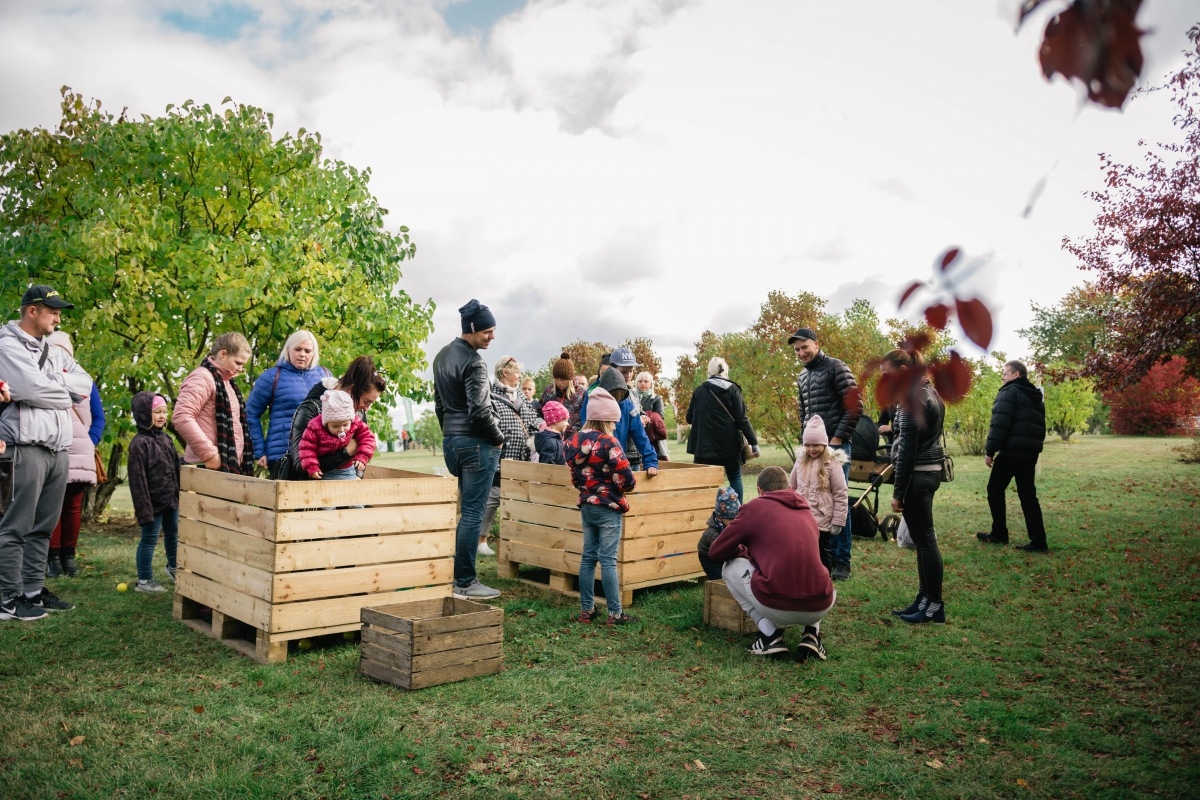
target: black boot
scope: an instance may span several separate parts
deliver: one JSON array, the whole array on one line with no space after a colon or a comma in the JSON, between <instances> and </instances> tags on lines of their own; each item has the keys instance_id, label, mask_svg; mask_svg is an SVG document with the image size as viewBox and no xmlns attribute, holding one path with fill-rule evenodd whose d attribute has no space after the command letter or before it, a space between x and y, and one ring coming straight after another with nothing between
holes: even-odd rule
<instances>
[{"instance_id":1,"label":"black boot","mask_svg":"<svg viewBox=\"0 0 1200 800\"><path fill-rule=\"evenodd\" d=\"M897 616L901 616L913 614L924 609L928 601L924 594L918 593L912 604L903 609L893 609L891 613Z\"/></svg>"},{"instance_id":2,"label":"black boot","mask_svg":"<svg viewBox=\"0 0 1200 800\"><path fill-rule=\"evenodd\" d=\"M819 537L818 541L819 547L819 554L822 565L830 572L832 572L833 564L831 545L831 533L827 531L819 531Z\"/></svg>"},{"instance_id":3,"label":"black boot","mask_svg":"<svg viewBox=\"0 0 1200 800\"><path fill-rule=\"evenodd\" d=\"M63 549L61 556L62 571L69 577L74 578L80 574L76 562L74 549Z\"/></svg>"},{"instance_id":4,"label":"black boot","mask_svg":"<svg viewBox=\"0 0 1200 800\"><path fill-rule=\"evenodd\" d=\"M48 553L47 570L46 574L48 578L56 578L62 576L63 570L60 561L60 554L61 552L59 548L51 548Z\"/></svg>"}]
</instances>

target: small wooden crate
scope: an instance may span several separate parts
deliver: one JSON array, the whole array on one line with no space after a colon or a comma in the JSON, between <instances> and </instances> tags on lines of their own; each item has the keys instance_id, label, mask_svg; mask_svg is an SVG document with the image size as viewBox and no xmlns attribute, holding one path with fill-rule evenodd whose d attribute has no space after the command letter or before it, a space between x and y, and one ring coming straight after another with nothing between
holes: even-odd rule
<instances>
[{"instance_id":1,"label":"small wooden crate","mask_svg":"<svg viewBox=\"0 0 1200 800\"><path fill-rule=\"evenodd\" d=\"M731 595L724 580L709 580L704 585L703 623L707 625L741 634L754 634L758 632L757 626Z\"/></svg>"},{"instance_id":2,"label":"small wooden crate","mask_svg":"<svg viewBox=\"0 0 1200 800\"><path fill-rule=\"evenodd\" d=\"M457 511L457 482L432 475L371 466L361 481L273 481L189 467L182 474L178 565L174 617L265 664L287 660L287 641L359 629L362 607L447 597L451 592ZM212 609L211 623L206 620L201 607Z\"/></svg>"},{"instance_id":3,"label":"small wooden crate","mask_svg":"<svg viewBox=\"0 0 1200 800\"><path fill-rule=\"evenodd\" d=\"M501 672L502 665L503 609L447 596L440 600L430 600L361 609L362 631L360 671L369 677L410 690L418 689Z\"/></svg>"},{"instance_id":4,"label":"small wooden crate","mask_svg":"<svg viewBox=\"0 0 1200 800\"><path fill-rule=\"evenodd\" d=\"M697 554L697 544L715 504L715 491L725 477L722 468L676 462L660 462L658 476L651 478L637 471L637 486L626 496L631 510L623 516L622 539L616 559L622 607L630 606L636 589L704 576ZM500 577L520 578L520 565L549 569L549 589L576 595L582 546L582 524L578 504L579 491L572 486L568 467L506 460L501 462L500 537L497 568Z\"/></svg>"}]
</instances>

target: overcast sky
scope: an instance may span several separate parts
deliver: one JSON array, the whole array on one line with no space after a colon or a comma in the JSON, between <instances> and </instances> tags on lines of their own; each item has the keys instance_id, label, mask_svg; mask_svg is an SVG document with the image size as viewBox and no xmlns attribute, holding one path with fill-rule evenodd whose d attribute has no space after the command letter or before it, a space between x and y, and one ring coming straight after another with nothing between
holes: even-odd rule
<instances>
[{"instance_id":1,"label":"overcast sky","mask_svg":"<svg viewBox=\"0 0 1200 800\"><path fill-rule=\"evenodd\" d=\"M1015 331L1029 322L1031 301L1051 305L1087 277L1061 249L1061 238L1088 236L1098 207L1084 194L1102 187L1097 152L1135 161L1140 140L1178 139L1163 93L1133 101L1120 113L1081 103L1078 87L1042 79L1035 54L1053 3L1014 33L1016 0L839 3L786 0L383 0L275 2L0 0L0 130L56 125L62 84L113 109L156 115L187 99L218 105L225 96L275 112L277 135L301 127L321 132L327 155L373 171L372 189L390 213L388 225L410 227L419 255L405 266L404 289L438 304L429 356L459 332L456 308L473 296L491 306L499 322L488 364L508 352L536 368L570 341L651 337L668 368L708 328L722 333L750 326L770 290L817 292L837 312L861 296L889 316L904 285L929 276L934 258L950 244L989 260L967 289L987 299L997 317L996 348L1021 356L1027 347ZM1144 81L1155 82L1181 65L1187 30L1200 13L1184 0L1145 0L1139 22L1146 29Z\"/></svg>"}]
</instances>

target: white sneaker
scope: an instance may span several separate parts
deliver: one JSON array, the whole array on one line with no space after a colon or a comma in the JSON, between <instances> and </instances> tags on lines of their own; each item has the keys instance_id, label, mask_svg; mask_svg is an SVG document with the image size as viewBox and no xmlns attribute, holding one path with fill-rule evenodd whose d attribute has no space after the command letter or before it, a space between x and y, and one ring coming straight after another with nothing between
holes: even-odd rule
<instances>
[{"instance_id":1,"label":"white sneaker","mask_svg":"<svg viewBox=\"0 0 1200 800\"><path fill-rule=\"evenodd\" d=\"M150 580L140 580L139 579L134 591L146 593L162 593L167 591L162 585L152 579Z\"/></svg>"},{"instance_id":2,"label":"white sneaker","mask_svg":"<svg viewBox=\"0 0 1200 800\"><path fill-rule=\"evenodd\" d=\"M456 585L453 590L453 596L460 599L470 600L487 599L493 599L502 595L499 590L489 587L483 584L476 579L468 587L460 587Z\"/></svg>"},{"instance_id":3,"label":"white sneaker","mask_svg":"<svg viewBox=\"0 0 1200 800\"><path fill-rule=\"evenodd\" d=\"M488 556L494 556L495 552L488 544L486 541L481 541L477 551L479 555Z\"/></svg>"}]
</instances>

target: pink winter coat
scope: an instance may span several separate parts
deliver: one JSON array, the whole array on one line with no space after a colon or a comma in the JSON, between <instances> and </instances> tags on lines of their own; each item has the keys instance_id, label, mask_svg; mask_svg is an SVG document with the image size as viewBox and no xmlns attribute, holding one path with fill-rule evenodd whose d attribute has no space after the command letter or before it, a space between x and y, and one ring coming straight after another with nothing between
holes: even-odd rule
<instances>
[{"instance_id":1,"label":"pink winter coat","mask_svg":"<svg viewBox=\"0 0 1200 800\"><path fill-rule=\"evenodd\" d=\"M90 397L75 404L70 414L72 425L72 439L69 451L69 463L68 482L95 485L97 481L95 462L95 448L88 433L92 422Z\"/></svg>"},{"instance_id":2,"label":"pink winter coat","mask_svg":"<svg viewBox=\"0 0 1200 800\"><path fill-rule=\"evenodd\" d=\"M187 444L184 455L186 463L202 463L218 455L216 440L215 398L216 384L211 373L205 367L199 367L186 377L180 387L173 415L174 427ZM240 464L247 433L238 422L240 418L240 405L228 379L221 382L228 398L234 423L233 427L237 456Z\"/></svg>"},{"instance_id":3,"label":"pink winter coat","mask_svg":"<svg viewBox=\"0 0 1200 800\"><path fill-rule=\"evenodd\" d=\"M845 526L848 509L848 491L843 466L846 460L844 452L834 449L833 456L825 465L829 489L821 492L819 480L820 461L813 459L806 459L803 453L797 460L789 477L789 486L806 499L820 531L831 531L833 526Z\"/></svg>"},{"instance_id":4,"label":"pink winter coat","mask_svg":"<svg viewBox=\"0 0 1200 800\"><path fill-rule=\"evenodd\" d=\"M365 466L372 457L376 447L376 440L366 423L356 416L345 440L333 435L325 428L322 415L319 414L310 421L302 435L299 445L300 464L303 471L309 475L319 470L318 458L341 449L348 439L354 439L359 446L352 458L337 468L342 469L350 466L355 462L360 462Z\"/></svg>"}]
</instances>

